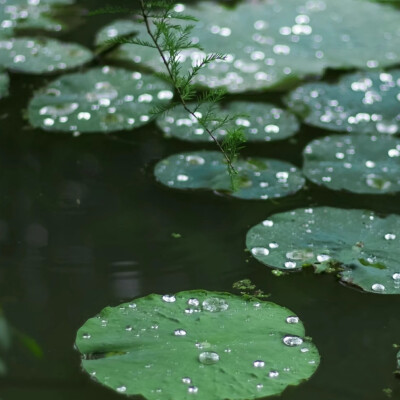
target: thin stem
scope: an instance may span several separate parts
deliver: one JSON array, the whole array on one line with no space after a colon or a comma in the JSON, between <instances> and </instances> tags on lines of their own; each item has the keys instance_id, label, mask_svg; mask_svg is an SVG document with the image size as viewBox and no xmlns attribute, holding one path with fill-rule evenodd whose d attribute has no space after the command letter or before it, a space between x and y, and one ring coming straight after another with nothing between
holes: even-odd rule
<instances>
[{"instance_id":1,"label":"thin stem","mask_svg":"<svg viewBox=\"0 0 400 400\"><path fill-rule=\"evenodd\" d=\"M154 35L151 29L149 18L146 12L146 8L144 4L145 0L140 0L140 6L142 15L146 28L147 32L151 38L155 45L158 51L167 70L169 76L174 85L181 103L186 112L193 116L209 135L217 146L223 155L228 165L230 171L236 174L237 172L233 165L232 161L219 142L208 127L198 118L194 111L189 108L176 82L175 76L173 74L168 61L165 56L163 51L160 46L157 39Z\"/></svg>"}]
</instances>

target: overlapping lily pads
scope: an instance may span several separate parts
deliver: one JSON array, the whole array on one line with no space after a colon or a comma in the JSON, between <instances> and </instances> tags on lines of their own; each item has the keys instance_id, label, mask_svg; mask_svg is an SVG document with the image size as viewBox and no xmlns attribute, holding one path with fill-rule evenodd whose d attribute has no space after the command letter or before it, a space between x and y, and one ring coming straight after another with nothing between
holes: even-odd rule
<instances>
[{"instance_id":1,"label":"overlapping lily pads","mask_svg":"<svg viewBox=\"0 0 400 400\"><path fill-rule=\"evenodd\" d=\"M70 43L65 43L54 39L40 38L35 38L16 38L0 40L0 65L12 71L31 74L38 74L49 73L71 69L82 65L88 62L92 59L92 52L86 48L78 44Z\"/></svg>"},{"instance_id":2,"label":"overlapping lily pads","mask_svg":"<svg viewBox=\"0 0 400 400\"><path fill-rule=\"evenodd\" d=\"M1 72L1 68L0 70L0 99L7 96L8 94L9 83L9 79L8 75L4 72Z\"/></svg>"},{"instance_id":3,"label":"overlapping lily pads","mask_svg":"<svg viewBox=\"0 0 400 400\"><path fill-rule=\"evenodd\" d=\"M66 13L66 6L72 5L75 0L0 0L0 37L7 37L14 35L16 31L35 29L49 31L60 31L66 26L61 20L61 15Z\"/></svg>"},{"instance_id":4,"label":"overlapping lily pads","mask_svg":"<svg viewBox=\"0 0 400 400\"><path fill-rule=\"evenodd\" d=\"M95 68L83 73L78 73L66 75L54 81L36 94L29 104L28 113L29 121L33 126L52 131L85 133L108 132L123 130L130 130L146 124L150 121L150 112L153 107L167 102L172 98L173 94L169 85L156 77L144 74L106 66L101 68Z\"/></svg>"},{"instance_id":5,"label":"overlapping lily pads","mask_svg":"<svg viewBox=\"0 0 400 400\"><path fill-rule=\"evenodd\" d=\"M272 141L285 139L294 135L299 130L299 123L294 115L271 104L265 103L245 102L238 101L229 103L226 107L216 107L216 113L219 115L239 115L236 119L232 121L231 126L241 126L247 141ZM198 142L213 141L209 135L199 124L196 118L191 116L181 107L177 107L157 119L157 124L163 131L166 137L174 137L183 140ZM221 140L226 134L226 127L215 131L214 136ZM200 117L203 111L200 106L196 114Z\"/></svg>"},{"instance_id":6,"label":"overlapping lily pads","mask_svg":"<svg viewBox=\"0 0 400 400\"><path fill-rule=\"evenodd\" d=\"M151 295L118 306L104 308L98 316L88 320L78 331L76 344L83 357L82 366L94 379L116 391L128 395L143 395L147 400L180 399L218 400L225 399L247 400L280 394L287 386L296 385L312 376L319 364L318 349L306 338L302 322L289 310L269 302L248 300L226 293L199 291L189 291L171 295Z\"/></svg>"},{"instance_id":7,"label":"overlapping lily pads","mask_svg":"<svg viewBox=\"0 0 400 400\"><path fill-rule=\"evenodd\" d=\"M400 132L400 69L387 72L378 71L362 72L346 75L337 84L319 83L312 83L304 85L292 92L287 99L287 103L292 110L303 118L306 123L327 129L341 131L367 133L396 134Z\"/></svg>"},{"instance_id":8,"label":"overlapping lily pads","mask_svg":"<svg viewBox=\"0 0 400 400\"><path fill-rule=\"evenodd\" d=\"M309 179L318 185L322 185L334 190L344 190L357 193L380 194L400 192L400 141L388 135L374 136L355 135L349 136L345 135L332 135L314 141L307 145L303 153L304 157L303 173Z\"/></svg>"},{"instance_id":9,"label":"overlapping lily pads","mask_svg":"<svg viewBox=\"0 0 400 400\"><path fill-rule=\"evenodd\" d=\"M215 87L224 87L231 92L255 91L286 87L311 74L316 75L322 74L326 68L358 68L367 69L394 65L400 61L400 33L398 27L400 12L392 7L359 0L312 1L296 0L258 0L251 4L241 3L229 9L212 2L201 2L195 6L185 7L181 5L177 6L176 11L193 15L199 19L193 32L193 41L202 44L207 52L227 53L226 61L214 63L197 76L197 83L204 86ZM162 68L159 55L154 49L125 44L110 55L111 59L136 64L141 64L156 70ZM197 50L189 50L180 54L184 69L198 63L206 54ZM374 30L370 25L370 16L374 14Z\"/></svg>"},{"instance_id":10,"label":"overlapping lily pads","mask_svg":"<svg viewBox=\"0 0 400 400\"><path fill-rule=\"evenodd\" d=\"M370 211L353 209L349 210L326 207L299 209L288 212L275 214L249 230L246 241L247 247L255 258L264 264L271 267L290 271L310 266L314 267L317 272L326 271L338 271L341 281L360 288L368 292L384 294L400 294L400 215L391 215L381 217Z\"/></svg>"},{"instance_id":11,"label":"overlapping lily pads","mask_svg":"<svg viewBox=\"0 0 400 400\"><path fill-rule=\"evenodd\" d=\"M232 184L222 152L214 151L200 151L175 154L159 162L155 167L154 173L157 180L168 187L176 189L205 189L224 192L234 197L244 199L269 199L287 196L300 190L305 185L305 180L297 168L291 164L283 161L255 157L253 158L239 159L235 164L240 181L238 190L232 192Z\"/></svg>"}]
</instances>

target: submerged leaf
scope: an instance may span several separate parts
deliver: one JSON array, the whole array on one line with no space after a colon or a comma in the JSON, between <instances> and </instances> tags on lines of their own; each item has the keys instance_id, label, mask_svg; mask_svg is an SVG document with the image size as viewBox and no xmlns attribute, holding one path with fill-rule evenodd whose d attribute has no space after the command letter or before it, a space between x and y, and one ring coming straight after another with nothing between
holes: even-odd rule
<instances>
[{"instance_id":1,"label":"submerged leaf","mask_svg":"<svg viewBox=\"0 0 400 400\"><path fill-rule=\"evenodd\" d=\"M66 75L54 81L35 95L29 105L28 111L29 121L33 126L52 131L87 133L108 132L133 129L148 123L151 117L150 112L153 107L166 103L172 98L173 94L169 85L155 77L148 75L117 68L104 67L91 69L86 72Z\"/></svg>"},{"instance_id":2,"label":"submerged leaf","mask_svg":"<svg viewBox=\"0 0 400 400\"><path fill-rule=\"evenodd\" d=\"M215 151L200 151L177 154L171 156L159 162L155 167L154 173L157 180L170 188L181 189L204 189L222 191L234 197L245 199L266 199L282 197L295 193L304 186L305 180L296 167L286 162L262 158L252 158L240 159L234 163L237 172L238 186L237 190L232 192L232 185L230 176L222 153Z\"/></svg>"},{"instance_id":3,"label":"submerged leaf","mask_svg":"<svg viewBox=\"0 0 400 400\"><path fill-rule=\"evenodd\" d=\"M307 124L331 130L350 132L380 134L396 134L400 132L400 69L384 72L380 71L366 72L359 72L346 75L334 84L330 84L322 82L305 84L292 92L288 97L286 101L291 110L303 118Z\"/></svg>"},{"instance_id":4,"label":"submerged leaf","mask_svg":"<svg viewBox=\"0 0 400 400\"><path fill-rule=\"evenodd\" d=\"M286 270L296 270L313 265L317 272L326 271L339 271L339 275L342 282L359 287L368 292L387 294L400 294L400 247L397 243L400 239L400 217L396 215L390 215L384 218L379 217L371 211L322 207L317 208L297 209L293 211L276 214L259 224L251 228L247 234L246 245L254 257L261 262L271 267Z\"/></svg>"},{"instance_id":5,"label":"submerged leaf","mask_svg":"<svg viewBox=\"0 0 400 400\"><path fill-rule=\"evenodd\" d=\"M322 185L334 190L345 190L357 193L382 194L400 192L400 141L387 135L373 137L362 135L333 135L317 139L308 144L303 153L304 159L303 172L306 177L318 185Z\"/></svg>"},{"instance_id":6,"label":"submerged leaf","mask_svg":"<svg viewBox=\"0 0 400 400\"><path fill-rule=\"evenodd\" d=\"M279 394L288 386L297 385L312 376L319 364L318 350L305 336L303 324L292 312L273 303L255 300L248 300L226 293L199 291L189 291L163 296L153 294L113 308L104 308L97 317L90 319L78 330L76 344L83 357L82 366L96 380L120 393L131 395L139 394L150 400L189 399L210 400L233 399L237 400L254 399Z\"/></svg>"},{"instance_id":7,"label":"submerged leaf","mask_svg":"<svg viewBox=\"0 0 400 400\"><path fill-rule=\"evenodd\" d=\"M201 2L193 6L179 7L179 12L195 16L199 20L192 33L193 42L205 46L205 52L194 49L184 50L179 57L184 69L197 65L201 59L212 53L228 53L224 61L213 62L200 72L195 80L198 85L212 87L224 87L230 92L258 91L273 88L283 88L293 84L310 75L320 75L328 68L346 69L351 68L367 69L395 65L400 61L400 33L398 26L400 11L387 6L359 0L309 1L298 0L257 0L250 5L243 2L234 7L227 8L212 2ZM162 68L159 54L152 49L129 44L125 44L110 54L110 59L134 64L140 64L158 71ZM374 15L374 29L371 29L370 16Z\"/></svg>"},{"instance_id":8,"label":"submerged leaf","mask_svg":"<svg viewBox=\"0 0 400 400\"><path fill-rule=\"evenodd\" d=\"M214 136L220 140L224 138L227 133L227 127L242 127L245 137L247 141L269 141L282 140L292 136L299 130L299 123L294 115L271 104L265 103L245 102L237 101L229 103L226 107L217 106L214 111L218 116L242 114L235 118L229 125L215 131ZM198 142L212 141L212 139L205 130L201 127L196 118L190 116L181 106L176 108L157 119L157 124L163 131L166 137L173 137L184 140ZM206 104L199 108L196 114L201 117Z\"/></svg>"},{"instance_id":9,"label":"submerged leaf","mask_svg":"<svg viewBox=\"0 0 400 400\"><path fill-rule=\"evenodd\" d=\"M4 39L0 41L0 65L12 71L17 72L31 74L36 74L51 73L75 68L89 62L93 56L90 50L78 44L61 42L55 39L27 37L21 38Z\"/></svg>"}]
</instances>

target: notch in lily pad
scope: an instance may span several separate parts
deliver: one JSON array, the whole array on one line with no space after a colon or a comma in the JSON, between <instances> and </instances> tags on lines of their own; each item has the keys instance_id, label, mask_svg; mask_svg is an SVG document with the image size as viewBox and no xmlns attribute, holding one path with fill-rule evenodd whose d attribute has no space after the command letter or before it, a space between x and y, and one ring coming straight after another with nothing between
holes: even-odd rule
<instances>
[{"instance_id":1,"label":"notch in lily pad","mask_svg":"<svg viewBox=\"0 0 400 400\"><path fill-rule=\"evenodd\" d=\"M361 72L345 75L337 83L331 84L323 82L305 84L295 90L286 98L286 102L291 110L304 119L307 124L331 130L338 131L372 134L394 135L400 133L400 70Z\"/></svg>"},{"instance_id":2,"label":"notch in lily pad","mask_svg":"<svg viewBox=\"0 0 400 400\"><path fill-rule=\"evenodd\" d=\"M336 272L342 282L350 286L358 287L367 292L382 294L400 294L400 215L390 215L382 218L371 211L352 209L345 209L325 207L298 209L287 212L275 214L249 230L246 239L246 246L255 258L262 263L272 268L288 271L300 270L305 267L313 266L316 272Z\"/></svg>"},{"instance_id":3,"label":"notch in lily pad","mask_svg":"<svg viewBox=\"0 0 400 400\"><path fill-rule=\"evenodd\" d=\"M105 66L100 68L94 68L82 73L65 75L49 84L48 86L37 92L29 104L28 111L29 120L32 126L55 132L86 133L103 133L126 130L131 130L149 123L152 117L151 111L155 106L167 103L172 99L173 93L169 84L153 76L123 69Z\"/></svg>"},{"instance_id":4,"label":"notch in lily pad","mask_svg":"<svg viewBox=\"0 0 400 400\"><path fill-rule=\"evenodd\" d=\"M237 160L234 165L238 173L238 190L232 191L231 177L228 173L224 157L219 151L200 151L176 154L158 162L155 167L154 173L157 180L170 188L183 190L200 189L218 191L237 198L246 199L258 199L265 200L287 196L295 193L302 189L305 183L305 179L297 168L293 165L284 161L253 157Z\"/></svg>"},{"instance_id":5,"label":"notch in lily pad","mask_svg":"<svg viewBox=\"0 0 400 400\"><path fill-rule=\"evenodd\" d=\"M304 327L300 319L289 310L276 304L255 299L247 299L226 293L202 291L187 291L163 296L154 294L114 307L106 307L95 317L88 320L77 332L76 346L82 355L82 368L91 375L93 379L117 392L127 395L141 395L149 400L186 399L212 400L231 399L240 400L256 399L280 394L289 386L296 386L313 375L319 364L320 358L317 348L305 335Z\"/></svg>"},{"instance_id":6,"label":"notch in lily pad","mask_svg":"<svg viewBox=\"0 0 400 400\"><path fill-rule=\"evenodd\" d=\"M384 194L400 192L400 141L388 135L372 136L360 135L333 135L312 141L306 147L303 153L304 160L303 171L306 177L316 184L325 186L333 190L345 190L351 192L367 194Z\"/></svg>"}]
</instances>

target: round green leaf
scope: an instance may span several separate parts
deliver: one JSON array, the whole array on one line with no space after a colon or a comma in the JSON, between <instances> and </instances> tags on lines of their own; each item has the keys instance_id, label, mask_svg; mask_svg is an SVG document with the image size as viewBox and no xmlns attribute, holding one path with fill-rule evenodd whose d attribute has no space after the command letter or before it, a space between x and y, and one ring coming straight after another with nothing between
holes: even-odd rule
<instances>
[{"instance_id":1,"label":"round green leaf","mask_svg":"<svg viewBox=\"0 0 400 400\"><path fill-rule=\"evenodd\" d=\"M205 189L225 192L231 196L243 199L267 199L287 196L298 191L304 186L305 180L296 167L286 162L262 158L252 158L240 159L233 164L238 172L239 187L237 191L232 191L232 184L222 152L214 151L200 151L183 153L173 155L159 162L155 167L154 173L157 180L168 187L178 189Z\"/></svg>"},{"instance_id":2,"label":"round green leaf","mask_svg":"<svg viewBox=\"0 0 400 400\"><path fill-rule=\"evenodd\" d=\"M54 81L35 95L29 104L28 113L29 121L33 126L52 131L87 133L108 132L134 129L149 122L151 109L155 106L163 104L171 99L173 94L169 85L157 78L152 76L117 68L103 67L89 70L85 72L66 75Z\"/></svg>"},{"instance_id":3,"label":"round green leaf","mask_svg":"<svg viewBox=\"0 0 400 400\"><path fill-rule=\"evenodd\" d=\"M189 291L163 296L153 294L116 307L107 307L96 317L90 319L78 330L76 344L83 357L82 366L97 381L121 393L128 395L140 394L149 400L190 399L215 400L228 399L237 400L254 399L279 394L289 385L297 385L312 376L319 364L318 350L304 335L304 328L300 320L290 311L273 303L254 300L248 300L226 293L199 291Z\"/></svg>"},{"instance_id":4,"label":"round green leaf","mask_svg":"<svg viewBox=\"0 0 400 400\"><path fill-rule=\"evenodd\" d=\"M15 72L34 74L50 73L74 68L82 65L90 61L93 56L90 50L78 44L66 43L54 39L40 38L15 38L0 40L0 65Z\"/></svg>"},{"instance_id":5,"label":"round green leaf","mask_svg":"<svg viewBox=\"0 0 400 400\"><path fill-rule=\"evenodd\" d=\"M102 28L97 34L95 40L95 45L98 46L104 45L106 42L120 36L131 34L138 31L138 25L131 20L117 20L112 23Z\"/></svg>"},{"instance_id":6,"label":"round green leaf","mask_svg":"<svg viewBox=\"0 0 400 400\"><path fill-rule=\"evenodd\" d=\"M8 94L9 82L9 78L7 74L3 72L0 71L0 99L7 96Z\"/></svg>"},{"instance_id":7,"label":"round green leaf","mask_svg":"<svg viewBox=\"0 0 400 400\"><path fill-rule=\"evenodd\" d=\"M346 75L337 84L330 84L321 82L306 84L293 91L286 100L289 107L296 113L302 117L307 124L331 130L352 132L367 133L395 134L400 131L400 70L393 70L389 72L362 72Z\"/></svg>"},{"instance_id":8,"label":"round green leaf","mask_svg":"<svg viewBox=\"0 0 400 400\"><path fill-rule=\"evenodd\" d=\"M316 184L325 186L334 190L345 190L357 193L382 194L400 192L400 141L386 135L376 137L372 136L357 135L351 136L333 135L317 139L308 144L303 153L304 159L303 172L306 177Z\"/></svg>"},{"instance_id":9,"label":"round green leaf","mask_svg":"<svg viewBox=\"0 0 400 400\"><path fill-rule=\"evenodd\" d=\"M294 115L271 104L265 103L243 102L230 102L225 108L216 106L216 112L218 115L227 114L229 115L244 114L232 121L231 127L238 126L243 127L243 131L247 141L272 141L285 139L294 135L299 130L299 123ZM157 124L163 131L166 137L174 137L183 140L198 142L213 141L209 135L199 124L196 118L190 116L183 107L177 107L157 119ZM219 129L214 132L214 136L218 139L223 139L226 134L226 129ZM202 112L202 108L200 107L197 115L201 116Z\"/></svg>"},{"instance_id":10,"label":"round green leaf","mask_svg":"<svg viewBox=\"0 0 400 400\"><path fill-rule=\"evenodd\" d=\"M271 267L285 270L294 270L313 265L317 272L326 271L339 271L339 275L342 282L359 287L368 292L387 294L400 294L400 217L396 215L390 215L384 218L378 216L370 211L353 209L349 210L326 207L298 209L293 211L276 214L248 230L246 243L247 247L255 258L264 264Z\"/></svg>"},{"instance_id":11,"label":"round green leaf","mask_svg":"<svg viewBox=\"0 0 400 400\"><path fill-rule=\"evenodd\" d=\"M65 25L57 18L66 13L65 7L73 4L75 0L1 0L0 15L0 36L5 37L14 35L15 31L36 29L50 31L60 31Z\"/></svg>"},{"instance_id":12,"label":"round green leaf","mask_svg":"<svg viewBox=\"0 0 400 400\"><path fill-rule=\"evenodd\" d=\"M193 41L205 47L205 52L194 49L184 50L180 56L184 71L197 63L209 53L227 54L225 62L214 62L200 72L195 81L199 85L211 87L224 87L230 92L258 91L273 88L283 88L293 84L310 75L321 75L327 67L340 69L355 68L367 69L394 65L400 61L400 33L398 26L400 11L384 5L357 0L314 1L294 0L277 1L261 0L252 2L251 7L244 2L229 8L210 2L201 2L193 6L177 6L176 11L195 16L198 20L192 33ZM153 49L129 44L125 44L110 54L111 59L124 62L139 63L158 71L162 70L159 54ZM140 37L147 40L143 27L139 27ZM374 29L371 29L370 16L374 15Z\"/></svg>"}]
</instances>

